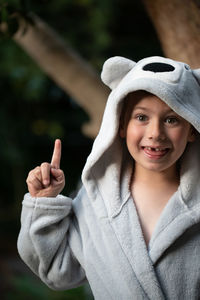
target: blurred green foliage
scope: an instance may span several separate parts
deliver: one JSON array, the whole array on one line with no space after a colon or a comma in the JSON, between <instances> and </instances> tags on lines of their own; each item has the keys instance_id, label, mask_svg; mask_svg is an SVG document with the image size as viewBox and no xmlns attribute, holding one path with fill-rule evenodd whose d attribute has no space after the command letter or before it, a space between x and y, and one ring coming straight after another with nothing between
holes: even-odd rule
<instances>
[{"instance_id":1,"label":"blurred green foliage","mask_svg":"<svg viewBox=\"0 0 200 300\"><path fill-rule=\"evenodd\" d=\"M42 283L33 279L33 278L25 276L21 276L14 279L12 284L13 288L13 289L8 292L5 298L5 300L28 300L26 299L32 300L36 300L34 299L41 300L47 299L50 300L78 300L76 299L85 300L92 300L94 299L92 295L88 286L86 285L82 287L77 288L66 291L54 291L50 289Z\"/></svg>"},{"instance_id":2,"label":"blurred green foliage","mask_svg":"<svg viewBox=\"0 0 200 300\"><path fill-rule=\"evenodd\" d=\"M52 153L54 138L61 138L63 143L62 167L66 176L66 186L63 193L68 195L76 189L86 159L92 145L92 141L81 134L81 125L89 119L84 111L50 79L44 73L27 54L22 51L11 38L18 28L15 17L15 12L22 13L30 21L29 12L33 11L60 33L63 39L77 51L100 72L104 60L113 55L121 55L137 60L146 56L163 54L152 26L140 0L55 0L0 0L0 22L6 22L8 26L8 31L0 36L0 55L1 59L0 68L0 161L1 168L0 177L1 186L0 207L0 232L5 237L9 236L16 249L16 240L19 229L19 219L23 195L27 190L25 181L28 171L44 161L49 161ZM17 276L13 283L14 298L11 289L7 299L25 299L29 298L48 299L87 299L83 297L84 289L60 293L52 292L43 285L39 286L32 279Z\"/></svg>"},{"instance_id":3,"label":"blurred green foliage","mask_svg":"<svg viewBox=\"0 0 200 300\"><path fill-rule=\"evenodd\" d=\"M19 48L9 36L3 36L0 40L0 54L1 58L0 73L1 102L0 107L1 161L6 173L1 180L3 188L1 207L11 205L9 216L16 217L20 206L20 200L25 190L25 180L28 170L34 166L50 159L53 146L53 141L57 136L63 139L63 167L66 173L67 183L65 190L68 193L74 190L86 158L90 150L92 142L81 134L81 127L88 117L79 106L44 74L30 57ZM6 10L4 20L9 19L15 11L22 12L27 15L32 11L41 17L60 33L64 40L68 43L96 68L99 72L104 60L108 57L114 55L123 55L136 60L149 55L156 55L161 53L155 33L140 1L116 0L59 0L55 1L49 0L0 0L0 11L2 16L2 10ZM5 219L5 210L1 210L3 215Z\"/></svg>"}]
</instances>

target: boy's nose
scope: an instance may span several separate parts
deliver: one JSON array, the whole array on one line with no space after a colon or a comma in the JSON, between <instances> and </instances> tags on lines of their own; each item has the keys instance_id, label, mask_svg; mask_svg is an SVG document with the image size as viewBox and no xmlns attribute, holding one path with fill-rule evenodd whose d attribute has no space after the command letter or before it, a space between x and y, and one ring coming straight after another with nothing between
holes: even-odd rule
<instances>
[{"instance_id":1,"label":"boy's nose","mask_svg":"<svg viewBox=\"0 0 200 300\"><path fill-rule=\"evenodd\" d=\"M166 137L163 126L162 126L161 122L160 122L156 120L157 121L153 121L149 124L148 131L148 138L154 140L158 141L160 140L164 140Z\"/></svg>"}]
</instances>

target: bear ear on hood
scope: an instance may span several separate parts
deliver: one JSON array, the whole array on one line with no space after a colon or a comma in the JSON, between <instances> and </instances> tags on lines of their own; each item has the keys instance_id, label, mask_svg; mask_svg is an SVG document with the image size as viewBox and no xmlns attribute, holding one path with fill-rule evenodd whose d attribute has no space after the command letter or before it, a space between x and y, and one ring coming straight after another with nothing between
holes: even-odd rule
<instances>
[{"instance_id":1,"label":"bear ear on hood","mask_svg":"<svg viewBox=\"0 0 200 300\"><path fill-rule=\"evenodd\" d=\"M200 86L200 69L195 69L193 70L192 71L192 72L194 76L199 84Z\"/></svg>"},{"instance_id":2,"label":"bear ear on hood","mask_svg":"<svg viewBox=\"0 0 200 300\"><path fill-rule=\"evenodd\" d=\"M104 62L103 69L102 68L101 78L104 83L105 84L113 90L115 88L116 88L119 83L130 70L134 67L136 63L133 61L123 57L117 56L110 58Z\"/></svg>"}]
</instances>

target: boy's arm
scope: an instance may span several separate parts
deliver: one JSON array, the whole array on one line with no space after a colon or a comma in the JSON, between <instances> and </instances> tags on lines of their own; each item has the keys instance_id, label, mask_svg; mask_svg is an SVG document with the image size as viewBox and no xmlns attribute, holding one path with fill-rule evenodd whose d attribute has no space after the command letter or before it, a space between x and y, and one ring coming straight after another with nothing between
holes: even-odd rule
<instances>
[{"instance_id":1,"label":"boy's arm","mask_svg":"<svg viewBox=\"0 0 200 300\"><path fill-rule=\"evenodd\" d=\"M28 176L27 181L28 189L30 194L26 194L23 203L21 222L21 228L18 240L18 250L21 257L32 270L49 286L55 289L65 289L74 287L81 284L85 278L85 274L80 264L73 254L70 245L70 237L72 237L74 247L80 261L82 257L81 248L81 239L75 221L75 217L71 216L72 199L59 195L63 188L65 183L64 172L60 169L61 149L61 141L56 139L51 164L43 163L31 171Z\"/></svg>"},{"instance_id":2,"label":"boy's arm","mask_svg":"<svg viewBox=\"0 0 200 300\"><path fill-rule=\"evenodd\" d=\"M34 273L38 275L47 285L53 289L66 289L73 288L82 284L85 280L85 273L79 262L73 255L70 245L70 237L73 236L73 244L76 239L76 253L80 248L80 254L79 259L82 259L81 247L81 240L76 228L78 227L73 225L74 220L71 214L72 199L59 195L55 198L34 198L29 195L31 194L26 194L24 198L21 219L21 228L18 240L18 250L21 257Z\"/></svg>"}]
</instances>

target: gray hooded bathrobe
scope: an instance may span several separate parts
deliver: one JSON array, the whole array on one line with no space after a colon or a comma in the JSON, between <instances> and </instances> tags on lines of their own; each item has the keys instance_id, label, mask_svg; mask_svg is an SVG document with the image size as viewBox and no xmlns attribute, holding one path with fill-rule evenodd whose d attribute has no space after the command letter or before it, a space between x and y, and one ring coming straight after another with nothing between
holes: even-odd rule
<instances>
[{"instance_id":1,"label":"gray hooded bathrobe","mask_svg":"<svg viewBox=\"0 0 200 300\"><path fill-rule=\"evenodd\" d=\"M144 299L159 300L163 299L178 300L195 300L200 299L200 143L199 139L200 123L200 70L191 70L189 66L183 63L160 57L152 57L144 59L136 63L128 59L120 57L113 57L105 62L102 74L102 79L112 90L108 99L100 131L94 143L92 151L88 158L82 174L83 185L77 196L73 201L69 198L59 195L55 198L32 198L29 193L24 197L21 221L22 225L18 240L18 248L20 256L32 270L36 274L52 289L68 289L76 287L88 280L96 300L135 300ZM161 99L177 113L191 123L196 130L196 139L194 143L189 143L181 159L180 178L180 185L177 191L167 203L158 221L148 246L146 246L133 200L130 193L129 184L134 162L130 160L126 147L118 135L119 120L124 98L132 91L144 90L154 94Z\"/></svg>"}]
</instances>

